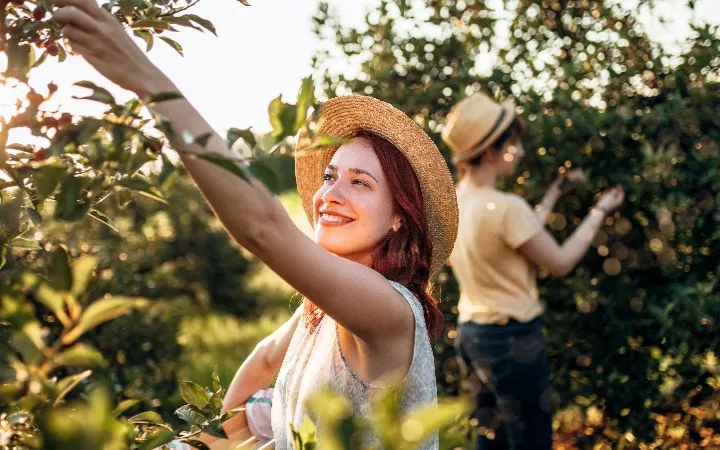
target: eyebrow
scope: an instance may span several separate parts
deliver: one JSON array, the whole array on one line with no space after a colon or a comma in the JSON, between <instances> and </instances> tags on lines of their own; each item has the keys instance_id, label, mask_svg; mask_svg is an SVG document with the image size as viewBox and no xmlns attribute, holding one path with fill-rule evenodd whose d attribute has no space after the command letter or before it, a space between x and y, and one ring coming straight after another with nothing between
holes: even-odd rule
<instances>
[{"instance_id":1,"label":"eyebrow","mask_svg":"<svg viewBox=\"0 0 720 450\"><path fill-rule=\"evenodd\" d=\"M363 174L368 176L372 178L376 183L380 184L379 180L372 174L369 172L362 169L356 168L349 168L348 171L355 174ZM332 165L327 165L327 169L335 172L339 171L337 167Z\"/></svg>"}]
</instances>

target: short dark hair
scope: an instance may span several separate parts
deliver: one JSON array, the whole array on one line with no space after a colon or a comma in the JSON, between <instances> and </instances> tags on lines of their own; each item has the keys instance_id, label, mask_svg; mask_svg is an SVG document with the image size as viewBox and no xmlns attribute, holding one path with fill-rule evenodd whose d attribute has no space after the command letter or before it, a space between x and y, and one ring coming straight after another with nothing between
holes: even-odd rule
<instances>
[{"instance_id":1,"label":"short dark hair","mask_svg":"<svg viewBox=\"0 0 720 450\"><path fill-rule=\"evenodd\" d=\"M498 152L502 150L508 141L513 140L519 140L525 133L527 129L527 123L521 118L516 116L507 128L498 137L486 151L491 151ZM484 152L482 152L467 162L469 165L476 166L480 165Z\"/></svg>"}]
</instances>

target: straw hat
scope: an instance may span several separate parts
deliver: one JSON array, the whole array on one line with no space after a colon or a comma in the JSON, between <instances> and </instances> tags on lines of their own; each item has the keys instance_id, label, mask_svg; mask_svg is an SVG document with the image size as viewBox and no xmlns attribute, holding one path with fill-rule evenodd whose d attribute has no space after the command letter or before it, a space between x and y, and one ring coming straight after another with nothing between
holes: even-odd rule
<instances>
[{"instance_id":1,"label":"straw hat","mask_svg":"<svg viewBox=\"0 0 720 450\"><path fill-rule=\"evenodd\" d=\"M431 273L435 273L444 265L452 250L457 235L458 223L458 208L453 179L441 154L427 134L408 116L388 103L370 97L350 95L332 99L324 103L320 112L319 126L315 133L315 137L349 138L364 130L381 136L397 147L408 160L413 168L421 188L432 246ZM322 186L324 172L338 146L305 151L312 143L301 133L296 148L296 175L297 187L307 216L313 226L313 195Z\"/></svg>"},{"instance_id":2,"label":"straw hat","mask_svg":"<svg viewBox=\"0 0 720 450\"><path fill-rule=\"evenodd\" d=\"M515 118L515 105L511 102L500 104L484 93L476 93L464 99L455 105L448 114L442 134L442 138L451 149L453 153L452 160L454 164L472 159L491 146L502 133L508 128Z\"/></svg>"}]
</instances>

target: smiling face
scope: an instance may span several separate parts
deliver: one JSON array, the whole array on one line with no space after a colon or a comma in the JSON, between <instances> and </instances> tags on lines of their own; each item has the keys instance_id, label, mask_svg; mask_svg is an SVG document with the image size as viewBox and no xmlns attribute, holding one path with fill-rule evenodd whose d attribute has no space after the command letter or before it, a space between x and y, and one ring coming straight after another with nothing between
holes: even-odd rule
<instances>
[{"instance_id":1,"label":"smiling face","mask_svg":"<svg viewBox=\"0 0 720 450\"><path fill-rule=\"evenodd\" d=\"M370 142L364 138L357 138L339 147L324 173L324 183L313 197L314 215L315 241L325 249L340 256L370 266L372 252L386 235L401 226L400 216L396 212L394 200L380 163Z\"/></svg>"}]
</instances>

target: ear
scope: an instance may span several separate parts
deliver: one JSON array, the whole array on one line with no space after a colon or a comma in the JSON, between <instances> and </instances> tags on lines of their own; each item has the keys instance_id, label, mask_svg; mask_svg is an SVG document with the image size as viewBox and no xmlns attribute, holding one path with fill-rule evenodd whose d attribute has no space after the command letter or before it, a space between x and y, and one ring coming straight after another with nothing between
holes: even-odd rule
<instances>
[{"instance_id":1,"label":"ear","mask_svg":"<svg viewBox=\"0 0 720 450\"><path fill-rule=\"evenodd\" d=\"M482 164L486 164L491 165L495 162L496 158L496 153L493 148L488 148L483 152L482 159Z\"/></svg>"},{"instance_id":2,"label":"ear","mask_svg":"<svg viewBox=\"0 0 720 450\"><path fill-rule=\"evenodd\" d=\"M397 232L402 226L402 220L400 216L399 215L395 215L394 219L393 217L393 221L392 228L393 232Z\"/></svg>"}]
</instances>

